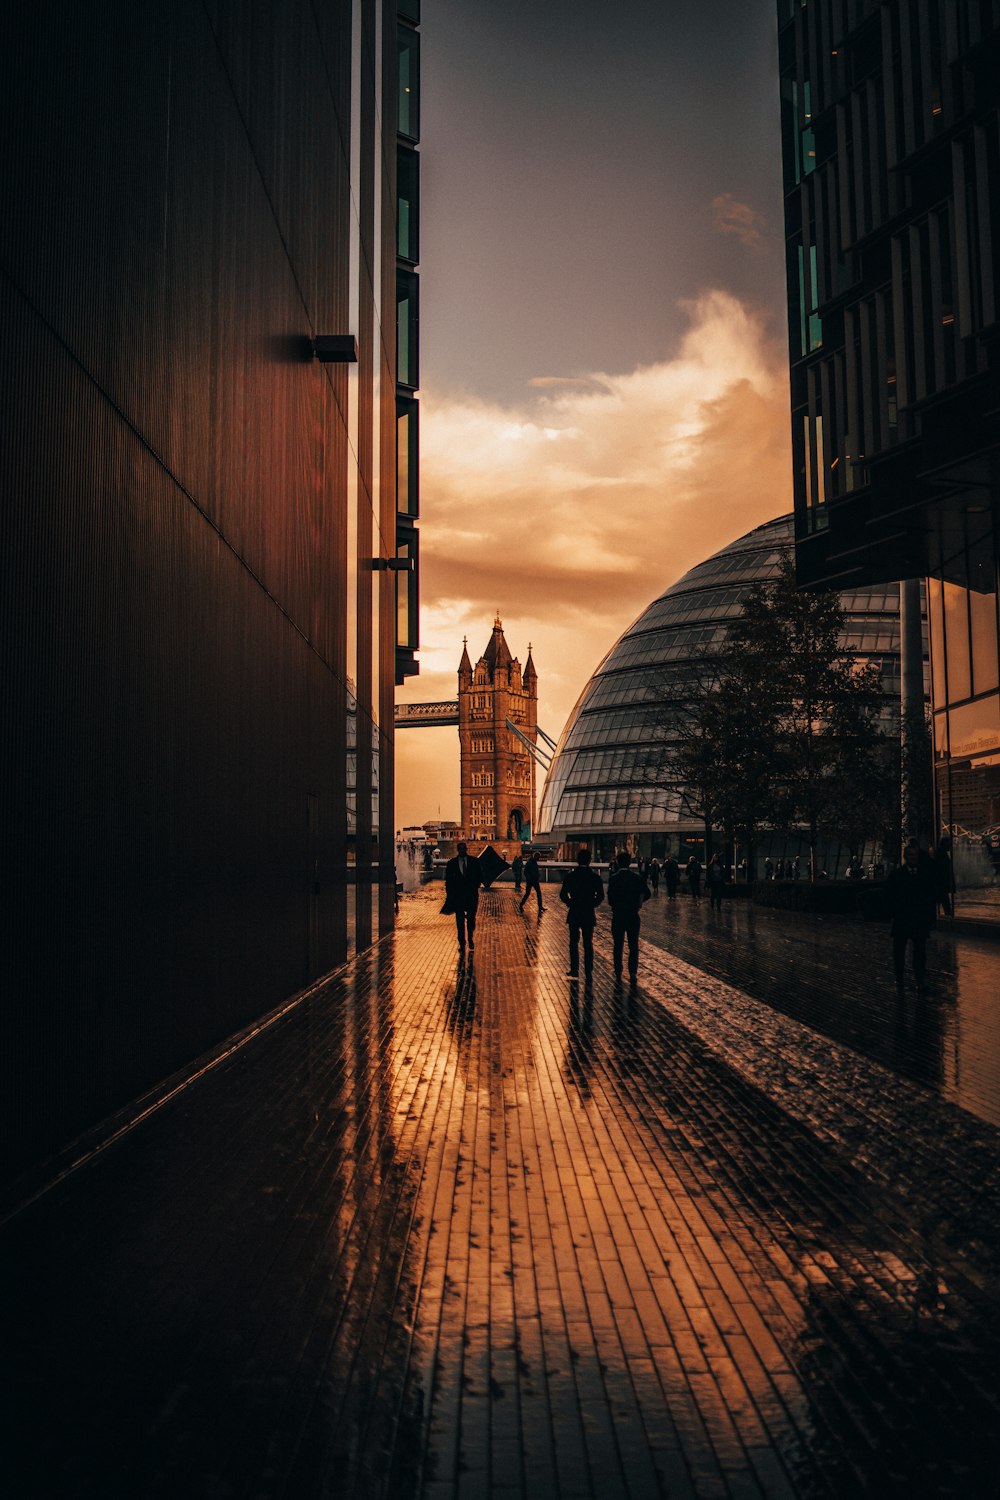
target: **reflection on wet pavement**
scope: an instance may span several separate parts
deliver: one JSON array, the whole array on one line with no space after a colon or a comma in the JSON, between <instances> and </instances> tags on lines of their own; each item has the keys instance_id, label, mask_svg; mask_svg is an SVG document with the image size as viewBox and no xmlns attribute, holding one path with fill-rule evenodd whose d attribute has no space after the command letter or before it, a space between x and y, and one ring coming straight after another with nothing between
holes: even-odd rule
<instances>
[{"instance_id":1,"label":"reflection on wet pavement","mask_svg":"<svg viewBox=\"0 0 1000 1500\"><path fill-rule=\"evenodd\" d=\"M644 933L648 940L697 967L894 1070L929 1087L994 1124L1000 1126L1000 943L991 939L936 931L928 946L928 995L920 998L910 985L901 1002L896 998L887 925L846 918L822 918L751 907L744 899L733 898L717 913L680 895L671 903L662 892L644 907Z\"/></svg>"},{"instance_id":2,"label":"reflection on wet pavement","mask_svg":"<svg viewBox=\"0 0 1000 1500\"><path fill-rule=\"evenodd\" d=\"M474 960L456 963L453 927L428 891L403 901L401 929L112 1148L4 1226L0 1263L17 1296L7 1355L18 1496L365 1497L691 1497L994 1496L1000 1425L1000 1318L990 1255L999 1238L1000 1134L903 1080L897 1103L891 1074L649 946L636 991L612 983L602 929L594 987L564 978L566 929L557 912L520 915L508 890L483 896ZM934 1168L979 1180L962 1223L943 1221ZM863 1142L895 1135L892 1181Z\"/></svg>"}]
</instances>

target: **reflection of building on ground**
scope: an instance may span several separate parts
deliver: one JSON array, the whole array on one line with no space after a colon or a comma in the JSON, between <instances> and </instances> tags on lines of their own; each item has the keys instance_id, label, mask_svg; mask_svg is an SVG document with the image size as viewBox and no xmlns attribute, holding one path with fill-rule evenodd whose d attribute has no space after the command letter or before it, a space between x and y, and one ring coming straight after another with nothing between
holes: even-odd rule
<instances>
[{"instance_id":1,"label":"reflection of building on ground","mask_svg":"<svg viewBox=\"0 0 1000 1500\"><path fill-rule=\"evenodd\" d=\"M703 854L705 824L685 808L678 793L658 785L658 770L668 765L685 708L697 684L710 677L727 632L752 584L776 578L793 545L792 517L786 516L759 527L691 570L650 605L611 650L588 683L563 732L541 797L540 832L563 845L563 852L585 840L601 858L624 846L647 856ZM899 592L895 583L844 591L840 601L845 617L843 647L859 661L878 665L884 690L883 728L898 732L900 683ZM759 860L801 857L807 863L808 841L794 833L763 833L757 845ZM843 872L852 851L829 841L819 847L819 863L832 876ZM857 851L868 864L879 852L873 846Z\"/></svg>"},{"instance_id":2,"label":"reflection of building on ground","mask_svg":"<svg viewBox=\"0 0 1000 1500\"><path fill-rule=\"evenodd\" d=\"M954 834L959 879L987 878L991 830L1000 824L1000 631L997 596L1000 555L1000 347L997 340L997 246L1000 242L1000 172L996 147L1000 83L1000 23L995 6L938 5L935 0L890 0L843 33L843 5L826 0L800 7L789 2L780 36L783 145L798 576L803 583L844 588L926 576L931 650L936 798L939 830Z\"/></svg>"}]
</instances>

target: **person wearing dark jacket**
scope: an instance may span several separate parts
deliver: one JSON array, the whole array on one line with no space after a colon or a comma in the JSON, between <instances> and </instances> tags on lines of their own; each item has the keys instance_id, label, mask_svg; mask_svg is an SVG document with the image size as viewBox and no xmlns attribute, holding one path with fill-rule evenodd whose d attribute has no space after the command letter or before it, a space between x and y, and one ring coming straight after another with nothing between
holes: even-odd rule
<instances>
[{"instance_id":1,"label":"person wearing dark jacket","mask_svg":"<svg viewBox=\"0 0 1000 1500\"><path fill-rule=\"evenodd\" d=\"M621 979L625 940L628 939L629 958L628 963L630 980L634 984L637 978L640 922L641 907L651 894L645 880L635 871L630 870L631 856L625 851L618 855L617 868L610 877L607 894L612 913L613 962L615 977Z\"/></svg>"},{"instance_id":2,"label":"person wearing dark jacket","mask_svg":"<svg viewBox=\"0 0 1000 1500\"><path fill-rule=\"evenodd\" d=\"M711 908L721 910L725 880L725 869L718 853L714 853L705 871L705 881L710 899Z\"/></svg>"},{"instance_id":3,"label":"person wearing dark jacket","mask_svg":"<svg viewBox=\"0 0 1000 1500\"><path fill-rule=\"evenodd\" d=\"M686 873L692 897L698 902L701 898L702 866L700 861L693 853L687 862Z\"/></svg>"},{"instance_id":4,"label":"person wearing dark jacket","mask_svg":"<svg viewBox=\"0 0 1000 1500\"><path fill-rule=\"evenodd\" d=\"M663 877L667 888L668 900L675 900L681 876L678 861L671 855L663 863Z\"/></svg>"},{"instance_id":5,"label":"person wearing dark jacket","mask_svg":"<svg viewBox=\"0 0 1000 1500\"><path fill-rule=\"evenodd\" d=\"M886 883L886 895L891 915L891 930L896 988L901 991L904 987L905 956L907 943L912 941L912 964L918 992L923 992L926 986L926 941L936 916L936 892L932 863L919 849L914 839L904 849L904 863L890 874Z\"/></svg>"},{"instance_id":6,"label":"person wearing dark jacket","mask_svg":"<svg viewBox=\"0 0 1000 1500\"><path fill-rule=\"evenodd\" d=\"M543 912L542 895L540 885L539 867L535 853L530 851L524 866L524 872L525 890L519 906L522 912L533 890L536 895L539 915Z\"/></svg>"},{"instance_id":7,"label":"person wearing dark jacket","mask_svg":"<svg viewBox=\"0 0 1000 1500\"><path fill-rule=\"evenodd\" d=\"M445 902L441 909L443 913L455 915L460 954L465 952L467 932L469 950L473 952L479 889L482 884L481 868L478 859L468 855L467 845L464 841L458 843L456 856L448 861L445 868Z\"/></svg>"},{"instance_id":8,"label":"person wearing dark jacket","mask_svg":"<svg viewBox=\"0 0 1000 1500\"><path fill-rule=\"evenodd\" d=\"M585 978L590 981L593 971L593 934L596 923L596 909L605 899L604 885L597 873L591 869L591 852L585 848L577 853L577 867L567 873L563 881L559 898L568 908L569 948L569 977L578 977L580 940L582 935L583 943Z\"/></svg>"},{"instance_id":9,"label":"person wearing dark jacket","mask_svg":"<svg viewBox=\"0 0 1000 1500\"><path fill-rule=\"evenodd\" d=\"M937 901L943 914L949 917L953 915L953 899L956 887L952 859L952 838L945 836L938 843L933 858L933 866Z\"/></svg>"}]
</instances>

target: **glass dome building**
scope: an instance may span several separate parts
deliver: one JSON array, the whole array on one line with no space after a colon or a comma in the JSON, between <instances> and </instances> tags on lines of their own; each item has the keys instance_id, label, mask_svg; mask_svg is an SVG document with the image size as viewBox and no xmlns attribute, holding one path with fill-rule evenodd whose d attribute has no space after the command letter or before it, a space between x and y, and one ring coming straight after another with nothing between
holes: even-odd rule
<instances>
[{"instance_id":1,"label":"glass dome building","mask_svg":"<svg viewBox=\"0 0 1000 1500\"><path fill-rule=\"evenodd\" d=\"M697 852L703 845L704 825L683 808L677 794L655 784L655 767L668 757L671 717L678 719L695 683L711 671L732 620L740 614L742 599L753 584L774 579L793 546L793 517L788 515L762 525L696 566L656 599L614 645L590 679L562 732L544 787L539 814L539 838L562 844L588 843L598 858L626 845L645 856ZM884 728L898 730L900 681L899 587L895 583L848 590L840 595L845 618L843 646L861 660L879 665L885 695ZM760 841L760 857L800 853L799 839L776 834ZM825 855L832 875L841 861L835 847Z\"/></svg>"}]
</instances>

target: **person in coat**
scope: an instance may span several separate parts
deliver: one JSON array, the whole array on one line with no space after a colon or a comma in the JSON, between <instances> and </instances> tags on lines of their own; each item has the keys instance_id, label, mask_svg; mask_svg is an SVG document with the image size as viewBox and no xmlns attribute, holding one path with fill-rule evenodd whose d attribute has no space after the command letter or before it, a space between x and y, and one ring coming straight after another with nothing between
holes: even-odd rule
<instances>
[{"instance_id":1,"label":"person in coat","mask_svg":"<svg viewBox=\"0 0 1000 1500\"><path fill-rule=\"evenodd\" d=\"M705 871L705 881L710 899L711 908L721 910L725 877L725 870L720 857L718 853L714 853Z\"/></svg>"},{"instance_id":2,"label":"person in coat","mask_svg":"<svg viewBox=\"0 0 1000 1500\"><path fill-rule=\"evenodd\" d=\"M663 863L663 876L666 886L669 901L675 899L681 877L679 864L676 858L670 856Z\"/></svg>"},{"instance_id":3,"label":"person in coat","mask_svg":"<svg viewBox=\"0 0 1000 1500\"><path fill-rule=\"evenodd\" d=\"M525 889L519 908L522 912L533 890L536 895L539 915L543 910L542 895L540 885L539 867L534 851L530 851L524 866L524 873Z\"/></svg>"},{"instance_id":4,"label":"person in coat","mask_svg":"<svg viewBox=\"0 0 1000 1500\"><path fill-rule=\"evenodd\" d=\"M946 835L939 840L933 858L933 865L937 902L943 914L949 917L953 915L953 899L956 888L952 858L952 839Z\"/></svg>"},{"instance_id":5,"label":"person in coat","mask_svg":"<svg viewBox=\"0 0 1000 1500\"><path fill-rule=\"evenodd\" d=\"M520 893L522 888L522 880L524 863L520 853L514 855L512 863L512 869L516 893Z\"/></svg>"},{"instance_id":6,"label":"person in coat","mask_svg":"<svg viewBox=\"0 0 1000 1500\"><path fill-rule=\"evenodd\" d=\"M631 857L626 850L618 855L616 869L609 879L607 895L612 914L613 963L615 978L621 980L625 942L627 937L629 950L628 963L630 981L635 984L637 977L641 907L651 894L645 880L635 871L630 869Z\"/></svg>"},{"instance_id":7,"label":"person in coat","mask_svg":"<svg viewBox=\"0 0 1000 1500\"><path fill-rule=\"evenodd\" d=\"M569 933L569 977L576 978L579 973L579 952L581 936L583 944L585 978L588 982L592 978L594 961L593 934L596 923L596 910L605 900L604 882L591 867L591 854L589 849L583 848L578 851L576 868L568 872L563 881L559 898L568 908L567 920Z\"/></svg>"},{"instance_id":8,"label":"person in coat","mask_svg":"<svg viewBox=\"0 0 1000 1500\"><path fill-rule=\"evenodd\" d=\"M657 859L653 857L649 866L649 878L652 888L653 895L657 894L660 880L661 868Z\"/></svg>"},{"instance_id":9,"label":"person in coat","mask_svg":"<svg viewBox=\"0 0 1000 1500\"><path fill-rule=\"evenodd\" d=\"M912 965L918 992L924 992L926 985L926 944L928 935L936 917L936 902L937 894L932 863L920 850L915 840L911 840L904 850L903 863L889 875L886 885L886 896L890 912L894 971L897 990L903 991L905 976L905 958L907 943L912 943Z\"/></svg>"},{"instance_id":10,"label":"person in coat","mask_svg":"<svg viewBox=\"0 0 1000 1500\"><path fill-rule=\"evenodd\" d=\"M692 897L698 902L701 898L702 865L697 856L692 854L687 862L686 873Z\"/></svg>"},{"instance_id":11,"label":"person in coat","mask_svg":"<svg viewBox=\"0 0 1000 1500\"><path fill-rule=\"evenodd\" d=\"M473 952L479 889L483 882L478 859L468 854L467 843L459 841L456 856L447 862L445 869L445 901L441 913L455 914L459 951L464 954L467 934L469 950Z\"/></svg>"}]
</instances>

